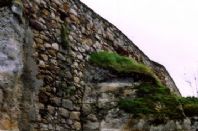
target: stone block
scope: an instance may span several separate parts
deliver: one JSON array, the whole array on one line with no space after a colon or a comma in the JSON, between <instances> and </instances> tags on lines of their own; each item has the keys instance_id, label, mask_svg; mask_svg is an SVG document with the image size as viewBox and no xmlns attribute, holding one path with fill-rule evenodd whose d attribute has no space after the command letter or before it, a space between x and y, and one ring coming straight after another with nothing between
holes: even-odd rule
<instances>
[{"instance_id":1,"label":"stone block","mask_svg":"<svg viewBox=\"0 0 198 131\"><path fill-rule=\"evenodd\" d=\"M80 112L76 112L74 111L70 113L70 119L73 120L80 120Z\"/></svg>"},{"instance_id":2,"label":"stone block","mask_svg":"<svg viewBox=\"0 0 198 131\"><path fill-rule=\"evenodd\" d=\"M67 109L72 110L73 108L73 102L71 100L67 100L65 98L62 102L62 107Z\"/></svg>"}]
</instances>

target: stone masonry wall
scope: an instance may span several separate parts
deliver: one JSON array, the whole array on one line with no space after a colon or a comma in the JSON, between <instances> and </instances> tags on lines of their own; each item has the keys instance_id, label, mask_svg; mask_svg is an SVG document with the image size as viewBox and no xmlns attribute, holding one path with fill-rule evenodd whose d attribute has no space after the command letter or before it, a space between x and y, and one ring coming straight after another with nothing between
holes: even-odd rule
<instances>
[{"instance_id":1,"label":"stone masonry wall","mask_svg":"<svg viewBox=\"0 0 198 131\"><path fill-rule=\"evenodd\" d=\"M143 54L133 43L114 26L96 14L79 1L77 0L40 0L30 1L24 0L25 14L26 19L28 19L34 35L34 45L35 51L33 55L38 64L39 70L37 77L38 79L42 79L44 83L40 89L38 96L39 96L39 105L37 110L38 114L37 118L35 121L35 129L46 130L80 130L83 123L81 119L82 105L83 95L86 85L84 76L88 55L92 52L103 50L113 51L126 56L131 57L150 66L155 69L162 81L170 87L174 92L179 93L174 83L166 71L165 68L159 65L155 68L156 64L150 61L148 57ZM61 27L65 21L67 22L68 32L68 45L65 47L61 41Z\"/></svg>"},{"instance_id":2,"label":"stone masonry wall","mask_svg":"<svg viewBox=\"0 0 198 131\"><path fill-rule=\"evenodd\" d=\"M92 66L88 61L90 53L103 50L108 51L112 51L132 58L151 67L157 74L163 83L169 87L174 92L179 95L180 94L173 81L164 67L152 61L120 31L114 26L102 18L78 0L22 0L23 6L23 18L18 17L14 17L10 10L10 8L1 8L0 15L4 15L0 21L9 20L13 17L17 19L14 28L7 25L0 25L0 28L6 27L11 31L15 29L15 33L9 33L16 35L13 39L8 40L4 45L8 45L7 43L15 44L13 53L19 56L16 65L19 78L18 84L14 84L18 93L14 89L7 94L13 94L7 100L4 94L4 90L0 90L0 94L3 98L0 97L0 103L15 103L17 111L13 109L10 113L17 114L13 119L15 123L13 127L6 128L0 125L0 130L13 129L24 131L78 131L82 130L87 131L96 131L114 128L121 131L120 127L111 127L116 124L123 125L128 122L129 116L115 107L116 94L122 97L134 97L133 87L140 82L140 77L142 80L145 76L137 76L133 75L129 76L125 76L117 74ZM15 59L8 57L11 64ZM115 118L112 124L108 118ZM8 114L5 119L10 119L10 114ZM104 112L98 109L105 107ZM119 116L115 112L123 116L118 120ZM14 78L18 78L18 75L14 75ZM0 114L5 114L3 110ZM118 91L122 91L121 95ZM2 85L3 89L6 86ZM4 122L2 125L6 125ZM104 106L109 104L109 106Z\"/></svg>"}]
</instances>

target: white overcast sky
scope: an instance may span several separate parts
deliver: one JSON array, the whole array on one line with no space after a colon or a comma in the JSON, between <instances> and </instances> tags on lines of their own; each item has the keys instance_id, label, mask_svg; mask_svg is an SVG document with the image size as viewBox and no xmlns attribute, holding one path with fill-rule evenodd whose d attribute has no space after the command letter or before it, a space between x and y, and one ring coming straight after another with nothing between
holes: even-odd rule
<instances>
[{"instance_id":1,"label":"white overcast sky","mask_svg":"<svg viewBox=\"0 0 198 131\"><path fill-rule=\"evenodd\" d=\"M195 90L196 84L194 78L198 76L198 54L197 56L198 48L198 0L81 0L96 12L109 21L115 25L125 34L150 58L155 61L160 63L165 66L175 81L183 96L187 96L192 95L197 95Z\"/></svg>"}]
</instances>

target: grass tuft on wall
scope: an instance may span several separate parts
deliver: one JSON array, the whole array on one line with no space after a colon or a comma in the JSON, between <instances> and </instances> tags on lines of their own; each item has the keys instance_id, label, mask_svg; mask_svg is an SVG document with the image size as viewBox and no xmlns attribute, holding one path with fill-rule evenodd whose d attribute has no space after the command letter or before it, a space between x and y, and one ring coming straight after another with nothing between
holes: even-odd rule
<instances>
[{"instance_id":1,"label":"grass tuft on wall","mask_svg":"<svg viewBox=\"0 0 198 131\"><path fill-rule=\"evenodd\" d=\"M100 51L102 52L96 52L91 54L89 59L91 62L96 64L102 67L106 68L110 68L118 72L127 73L131 73L131 72L143 74L147 75L154 79L157 85L162 86L162 84L159 79L155 74L151 68L141 63L139 63L132 59L124 56L122 56L116 53L104 51Z\"/></svg>"}]
</instances>

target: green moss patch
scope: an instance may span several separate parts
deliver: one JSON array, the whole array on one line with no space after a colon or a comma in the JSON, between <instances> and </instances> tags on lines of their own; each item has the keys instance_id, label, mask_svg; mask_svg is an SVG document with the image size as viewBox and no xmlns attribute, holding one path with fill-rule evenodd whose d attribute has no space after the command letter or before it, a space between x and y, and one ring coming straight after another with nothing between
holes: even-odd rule
<instances>
[{"instance_id":1,"label":"green moss patch","mask_svg":"<svg viewBox=\"0 0 198 131\"><path fill-rule=\"evenodd\" d=\"M144 74L149 76L155 80L156 84L161 85L162 85L159 79L155 74L151 68L141 63L139 63L134 60L124 56L118 55L120 54L109 52L104 51L100 52L96 52L91 54L90 57L90 61L93 63L97 64L97 65L105 68L109 68L114 70L118 72L126 73L130 73L132 72L137 73Z\"/></svg>"}]
</instances>

